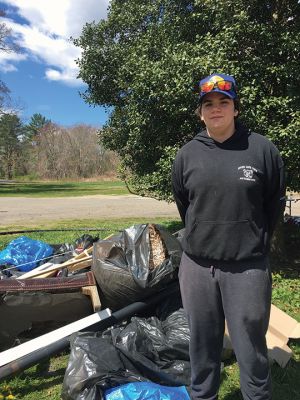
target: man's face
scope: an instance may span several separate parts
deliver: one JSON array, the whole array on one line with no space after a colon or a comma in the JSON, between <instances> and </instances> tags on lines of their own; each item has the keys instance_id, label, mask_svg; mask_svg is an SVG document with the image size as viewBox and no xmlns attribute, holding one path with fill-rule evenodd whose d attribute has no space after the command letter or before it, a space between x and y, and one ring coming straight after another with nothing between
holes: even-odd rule
<instances>
[{"instance_id":1,"label":"man's face","mask_svg":"<svg viewBox=\"0 0 300 400\"><path fill-rule=\"evenodd\" d=\"M234 126L234 118L239 113L235 109L233 100L227 96L221 93L213 92L206 94L202 102L201 111L200 115L202 120L205 124L208 132L213 132L226 131Z\"/></svg>"}]
</instances>

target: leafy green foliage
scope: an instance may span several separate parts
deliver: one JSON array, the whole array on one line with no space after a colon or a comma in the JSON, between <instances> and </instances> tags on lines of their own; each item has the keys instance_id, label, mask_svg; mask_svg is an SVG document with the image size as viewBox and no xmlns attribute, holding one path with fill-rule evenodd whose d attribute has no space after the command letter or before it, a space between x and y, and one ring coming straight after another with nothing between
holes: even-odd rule
<instances>
[{"instance_id":1,"label":"leafy green foliage","mask_svg":"<svg viewBox=\"0 0 300 400\"><path fill-rule=\"evenodd\" d=\"M31 118L29 122L25 127L26 136L27 140L36 140L37 137L43 127L52 122L42 115L43 114L37 113L36 113L31 116Z\"/></svg>"},{"instance_id":2,"label":"leafy green foliage","mask_svg":"<svg viewBox=\"0 0 300 400\"><path fill-rule=\"evenodd\" d=\"M197 83L204 76L217 71L234 75L239 85L242 104L241 117L249 128L269 137L280 149L287 168L289 189L300 190L300 169L299 132L300 116L299 112L300 66L298 60L300 49L300 6L298 0L245 1L219 0L112 0L107 20L86 25L80 37L73 42L84 49L82 59L78 61L80 69L79 76L88 84L88 89L82 95L88 103L114 107L102 135L105 145L119 154L122 160L121 174L133 189L142 194L170 200L170 172L175 150L195 135L200 126L193 112L197 105ZM169 157L166 149L171 149Z\"/></svg>"}]
</instances>

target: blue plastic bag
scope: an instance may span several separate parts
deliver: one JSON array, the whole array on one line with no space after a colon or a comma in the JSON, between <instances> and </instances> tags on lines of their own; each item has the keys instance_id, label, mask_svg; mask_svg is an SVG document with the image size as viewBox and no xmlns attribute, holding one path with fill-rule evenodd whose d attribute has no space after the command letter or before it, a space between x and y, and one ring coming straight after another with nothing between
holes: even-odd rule
<instances>
[{"instance_id":1,"label":"blue plastic bag","mask_svg":"<svg viewBox=\"0 0 300 400\"><path fill-rule=\"evenodd\" d=\"M105 391L105 400L191 400L186 389L185 386L176 387L164 386L160 385L150 382L134 382L112 388Z\"/></svg>"},{"instance_id":2,"label":"blue plastic bag","mask_svg":"<svg viewBox=\"0 0 300 400\"><path fill-rule=\"evenodd\" d=\"M7 264L16 266L19 271L26 272L31 270L38 266L40 261L41 260L52 255L53 253L53 248L46 243L36 240L31 239L25 236L20 237L10 242L6 248L2 251L0 251L0 264Z\"/></svg>"}]
</instances>

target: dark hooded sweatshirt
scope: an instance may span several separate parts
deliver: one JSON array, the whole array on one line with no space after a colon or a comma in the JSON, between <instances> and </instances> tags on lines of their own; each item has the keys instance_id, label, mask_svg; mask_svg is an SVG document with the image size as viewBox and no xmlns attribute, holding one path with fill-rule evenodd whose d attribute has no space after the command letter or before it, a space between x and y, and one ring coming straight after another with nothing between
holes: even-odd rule
<instances>
[{"instance_id":1,"label":"dark hooded sweatshirt","mask_svg":"<svg viewBox=\"0 0 300 400\"><path fill-rule=\"evenodd\" d=\"M182 243L183 249L191 258L200 263L221 261L231 263L263 258L268 252L270 239L279 215L283 211L285 204L285 191L283 163L277 148L264 136L249 131L237 122L235 134L221 144L207 135L206 129L179 150L173 165L172 180L174 197L182 220L185 226L185 233Z\"/></svg>"}]
</instances>

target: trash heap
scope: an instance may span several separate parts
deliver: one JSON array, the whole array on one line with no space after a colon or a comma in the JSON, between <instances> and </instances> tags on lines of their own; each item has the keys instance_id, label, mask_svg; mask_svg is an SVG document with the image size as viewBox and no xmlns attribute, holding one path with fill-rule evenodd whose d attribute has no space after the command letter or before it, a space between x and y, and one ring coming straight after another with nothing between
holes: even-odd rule
<instances>
[{"instance_id":1,"label":"trash heap","mask_svg":"<svg viewBox=\"0 0 300 400\"><path fill-rule=\"evenodd\" d=\"M141 224L132 226L103 240L84 235L72 245L66 244L53 246L43 243L33 243L22 237L7 246L0 254L0 319L5 322L0 325L0 352L32 337L38 336L74 321L79 322L99 310L112 312L99 329L73 333L70 338L71 353L63 384L62 395L63 400L112 400L133 399L189 400L190 367L188 351L189 343L189 328L183 311L178 285L178 271L182 252L180 244L181 231L176 237L159 225ZM289 338L300 338L300 324L272 305L270 324L267 339L270 357L284 367L292 355L287 345ZM150 303L156 305L140 314L135 312L114 320L114 315L120 314L133 305L146 304L149 299L163 300ZM225 334L223 355L226 359L232 355L229 338ZM168 291L172 285L176 285L176 291ZM5 369L10 360L0 366ZM12 360L13 370L16 365Z\"/></svg>"},{"instance_id":2,"label":"trash heap","mask_svg":"<svg viewBox=\"0 0 300 400\"><path fill-rule=\"evenodd\" d=\"M82 333L74 334L71 339L71 353L65 375L62 392L62 399L67 400L75 399L80 400L110 399L107 394L117 393L120 397L111 397L111 399L133 399L139 398L148 399L158 398L163 400L166 387L171 391L166 399L189 399L188 394L183 388L188 387L190 383L189 341L190 336L187 321L181 306L179 297L168 299L165 303L160 305L153 311L154 315L148 318L132 317L129 322L115 326L103 332L93 333ZM141 382L145 382L142 387L148 394L143 397L137 397L136 393ZM151 397L152 383L155 383L159 395ZM128 390L134 392L136 396L128 394ZM124 397L120 396L120 392L125 391ZM180 391L176 398L176 390ZM135 384L128 387L128 383Z\"/></svg>"},{"instance_id":3,"label":"trash heap","mask_svg":"<svg viewBox=\"0 0 300 400\"><path fill-rule=\"evenodd\" d=\"M108 307L113 311L133 302L144 298L160 290L170 282L176 280L181 253L180 245L176 238L159 225L143 224L130 227L107 239L101 240L86 234L76 240L74 244L51 245L22 236L10 242L6 248L0 252L0 319L6 323L0 326L0 351L79 319L101 309Z\"/></svg>"},{"instance_id":4,"label":"trash heap","mask_svg":"<svg viewBox=\"0 0 300 400\"><path fill-rule=\"evenodd\" d=\"M76 309L76 319L80 318L80 303L73 297L79 294L80 282L90 278L99 298L98 308L108 308L112 311L161 293L168 285L177 281L178 271L182 251L179 241L161 226L149 224L132 226L115 235L103 240L95 240L85 237L80 253L67 260L62 258L58 264L54 253L67 253L70 247L65 245L51 251L51 247L46 244L27 241L29 248L25 249L26 237L10 243L0 256L3 277L0 281L0 289L2 300L0 307L0 318L6 318L8 324L0 330L1 342L10 345L13 337L15 342L19 340L20 330L25 328L32 333L33 327L39 322L44 326L43 315L60 325L61 319L60 313L71 315ZM103 332L73 334L71 341L71 354L63 389L63 399L89 399L104 398L111 400L122 393L125 397L133 393L143 392L143 398L147 398L176 399L189 400L188 392L185 387L189 384L189 358L188 354L189 332L186 319L183 313L180 296L178 291L176 296L159 305L157 309L151 311L151 317L134 317ZM39 266L40 257L47 262ZM19 268L10 269L12 263ZM71 291L75 283L77 292ZM9 278L8 271L14 271ZM32 255L34 248L39 251ZM21 311L16 319L17 310ZM9 315L15 315L9 321ZM70 301L65 300L71 295Z\"/></svg>"}]
</instances>

